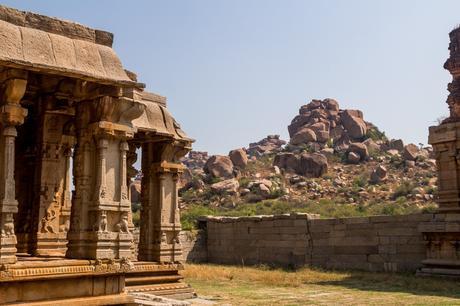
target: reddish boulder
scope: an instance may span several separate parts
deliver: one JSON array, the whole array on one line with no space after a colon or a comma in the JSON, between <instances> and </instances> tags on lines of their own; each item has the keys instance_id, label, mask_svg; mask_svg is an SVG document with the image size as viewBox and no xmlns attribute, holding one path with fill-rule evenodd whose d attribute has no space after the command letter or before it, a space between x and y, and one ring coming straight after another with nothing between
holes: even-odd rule
<instances>
[{"instance_id":1,"label":"reddish boulder","mask_svg":"<svg viewBox=\"0 0 460 306\"><path fill-rule=\"evenodd\" d=\"M352 143L349 145L348 152L351 153L351 152L356 154L359 155L360 159L360 161L367 160L369 156L368 150L365 144L361 143Z\"/></svg>"},{"instance_id":2,"label":"reddish boulder","mask_svg":"<svg viewBox=\"0 0 460 306\"><path fill-rule=\"evenodd\" d=\"M294 154L294 153L287 152L285 153L281 153L275 156L274 160L273 165L279 167L277 168L283 169L288 172L296 172L298 168L300 160L299 157Z\"/></svg>"},{"instance_id":3,"label":"reddish boulder","mask_svg":"<svg viewBox=\"0 0 460 306\"><path fill-rule=\"evenodd\" d=\"M324 155L317 153L303 153L300 158L300 163L296 173L304 176L309 177L315 178L320 177L328 171L328 163L327 159Z\"/></svg>"},{"instance_id":4,"label":"reddish boulder","mask_svg":"<svg viewBox=\"0 0 460 306\"><path fill-rule=\"evenodd\" d=\"M409 144L405 146L403 152L403 157L405 160L414 161L416 160L419 153L419 147L414 144Z\"/></svg>"},{"instance_id":5,"label":"reddish boulder","mask_svg":"<svg viewBox=\"0 0 460 306\"><path fill-rule=\"evenodd\" d=\"M383 181L387 178L387 170L384 166L380 165L375 169L373 170L371 174L370 181L373 184L377 184Z\"/></svg>"},{"instance_id":6,"label":"reddish boulder","mask_svg":"<svg viewBox=\"0 0 460 306\"><path fill-rule=\"evenodd\" d=\"M338 112L339 110L339 105L337 101L333 99L329 98L328 98L324 100L323 101L324 106L325 104L325 108L331 111L335 111Z\"/></svg>"},{"instance_id":7,"label":"reddish boulder","mask_svg":"<svg viewBox=\"0 0 460 306\"><path fill-rule=\"evenodd\" d=\"M402 140L401 139L397 139L397 140L394 139L390 141L389 145L389 149L392 149L397 150L401 152L404 150L404 144Z\"/></svg>"},{"instance_id":8,"label":"reddish boulder","mask_svg":"<svg viewBox=\"0 0 460 306\"><path fill-rule=\"evenodd\" d=\"M203 168L205 172L205 173L209 174L214 177L223 178L232 178L233 176L233 164L231 160L228 156L212 155L207 161Z\"/></svg>"},{"instance_id":9,"label":"reddish boulder","mask_svg":"<svg viewBox=\"0 0 460 306\"><path fill-rule=\"evenodd\" d=\"M357 164L359 163L361 159L360 155L354 152L349 152L347 156L347 159L348 163L353 164Z\"/></svg>"},{"instance_id":10,"label":"reddish boulder","mask_svg":"<svg viewBox=\"0 0 460 306\"><path fill-rule=\"evenodd\" d=\"M236 149L229 152L229 156L234 166L240 169L244 169L246 166L248 162L248 158L246 153L245 150L241 149Z\"/></svg>"},{"instance_id":11,"label":"reddish boulder","mask_svg":"<svg viewBox=\"0 0 460 306\"><path fill-rule=\"evenodd\" d=\"M365 136L367 131L367 127L365 122L362 118L362 112L355 110L344 110L341 114L341 120L342 124L348 132L349 136L353 139L360 139Z\"/></svg>"},{"instance_id":12,"label":"reddish boulder","mask_svg":"<svg viewBox=\"0 0 460 306\"><path fill-rule=\"evenodd\" d=\"M305 144L312 142L316 142L317 138L315 132L309 128L302 128L291 138L290 142L292 145L296 145Z\"/></svg>"},{"instance_id":13,"label":"reddish boulder","mask_svg":"<svg viewBox=\"0 0 460 306\"><path fill-rule=\"evenodd\" d=\"M217 193L221 193L236 194L239 187L239 182L235 179L228 179L213 184L210 186L211 190Z\"/></svg>"}]
</instances>

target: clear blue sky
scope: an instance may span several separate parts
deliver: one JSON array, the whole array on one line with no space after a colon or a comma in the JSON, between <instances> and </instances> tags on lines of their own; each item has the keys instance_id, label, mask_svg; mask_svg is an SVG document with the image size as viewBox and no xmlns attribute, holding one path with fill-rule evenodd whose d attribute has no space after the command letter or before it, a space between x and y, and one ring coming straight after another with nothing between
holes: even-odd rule
<instances>
[{"instance_id":1,"label":"clear blue sky","mask_svg":"<svg viewBox=\"0 0 460 306\"><path fill-rule=\"evenodd\" d=\"M0 1L4 5L70 20L115 33L115 48L125 67L138 73L140 81L147 83L147 89L168 96L169 107L186 132L197 140L194 149L226 154L230 149L245 146L270 134L279 134L286 139L288 125L300 106L313 98L336 98L342 108L355 108L363 110L366 120L373 122L393 138L401 138L408 142L427 143L428 126L434 124L437 118L447 114L446 88L451 76L441 67L448 56L448 32L460 22L460 1L295 1L241 0L177 1L57 0Z\"/></svg>"}]
</instances>

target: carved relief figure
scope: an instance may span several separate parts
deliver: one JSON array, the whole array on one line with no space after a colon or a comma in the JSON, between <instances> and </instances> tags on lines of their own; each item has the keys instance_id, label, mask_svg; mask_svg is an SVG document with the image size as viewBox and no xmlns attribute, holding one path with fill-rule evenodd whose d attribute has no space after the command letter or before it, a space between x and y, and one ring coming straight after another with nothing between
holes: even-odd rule
<instances>
[{"instance_id":1,"label":"carved relief figure","mask_svg":"<svg viewBox=\"0 0 460 306\"><path fill-rule=\"evenodd\" d=\"M14 225L12 213L7 213L3 215L3 220L2 224L1 235L2 237L6 237L14 235Z\"/></svg>"},{"instance_id":2,"label":"carved relief figure","mask_svg":"<svg viewBox=\"0 0 460 306\"><path fill-rule=\"evenodd\" d=\"M102 188L100 192L100 198L103 199L106 197L106 189L104 188Z\"/></svg>"},{"instance_id":3,"label":"carved relief figure","mask_svg":"<svg viewBox=\"0 0 460 306\"><path fill-rule=\"evenodd\" d=\"M94 227L98 232L104 232L104 233L108 232L107 227L107 212L102 210L98 216L98 219Z\"/></svg>"},{"instance_id":4,"label":"carved relief figure","mask_svg":"<svg viewBox=\"0 0 460 306\"><path fill-rule=\"evenodd\" d=\"M129 233L128 215L127 212L123 212L121 219L116 225L116 230L119 232L125 233Z\"/></svg>"},{"instance_id":5,"label":"carved relief figure","mask_svg":"<svg viewBox=\"0 0 460 306\"><path fill-rule=\"evenodd\" d=\"M42 218L41 223L41 232L44 233L55 233L54 226L53 228L52 222L56 217L56 211L51 207L49 207L46 211L46 213L44 217Z\"/></svg>"},{"instance_id":6,"label":"carved relief figure","mask_svg":"<svg viewBox=\"0 0 460 306\"><path fill-rule=\"evenodd\" d=\"M60 225L59 230L61 232L68 232L70 227L70 221L67 217L63 224Z\"/></svg>"},{"instance_id":7,"label":"carved relief figure","mask_svg":"<svg viewBox=\"0 0 460 306\"><path fill-rule=\"evenodd\" d=\"M165 232L161 232L161 243L167 243L167 236Z\"/></svg>"}]
</instances>

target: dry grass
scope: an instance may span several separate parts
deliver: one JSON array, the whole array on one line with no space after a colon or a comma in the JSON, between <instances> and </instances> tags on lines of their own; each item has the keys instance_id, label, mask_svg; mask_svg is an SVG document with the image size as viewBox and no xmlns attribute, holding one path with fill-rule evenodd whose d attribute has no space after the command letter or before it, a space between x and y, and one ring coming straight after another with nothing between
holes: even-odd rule
<instances>
[{"instance_id":1,"label":"dry grass","mask_svg":"<svg viewBox=\"0 0 460 306\"><path fill-rule=\"evenodd\" d=\"M329 281L339 281L350 275L343 273L322 272L318 270L306 269L297 270L296 272L291 272L280 269L271 269L265 266L251 267L243 267L215 265L201 265L196 264L192 265L187 265L183 275L186 277L204 281L233 281L248 281L270 286L270 285L296 287L310 283L315 283Z\"/></svg>"},{"instance_id":2,"label":"dry grass","mask_svg":"<svg viewBox=\"0 0 460 306\"><path fill-rule=\"evenodd\" d=\"M243 267L208 265L187 265L183 275L199 294L212 297L220 304L245 305L404 305L460 305L460 281L426 278L419 278L412 275L381 273L353 272L327 272L319 270L303 269L293 272L279 269L271 270L265 267Z\"/></svg>"}]
</instances>

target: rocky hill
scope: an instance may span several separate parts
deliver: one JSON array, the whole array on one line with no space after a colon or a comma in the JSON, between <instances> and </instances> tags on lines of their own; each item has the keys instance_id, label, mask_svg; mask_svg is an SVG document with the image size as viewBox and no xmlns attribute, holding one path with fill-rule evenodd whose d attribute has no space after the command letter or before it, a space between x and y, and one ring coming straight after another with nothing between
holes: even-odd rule
<instances>
[{"instance_id":1,"label":"rocky hill","mask_svg":"<svg viewBox=\"0 0 460 306\"><path fill-rule=\"evenodd\" d=\"M300 107L299 112L288 127L290 142L282 141L278 135L270 135L258 142L249 144L248 148L240 148L230 151L228 155L209 155L205 152L192 151L183 161L187 168L181 179L181 203L186 224L201 214L245 215L271 213L285 213L296 211L319 213L323 216L345 216L375 214L396 214L433 209L436 185L435 161L430 147L421 147L414 144L404 144L402 140L390 140L372 123L365 121L363 113L358 110L340 109L338 101L331 99L313 101Z\"/></svg>"}]
</instances>

